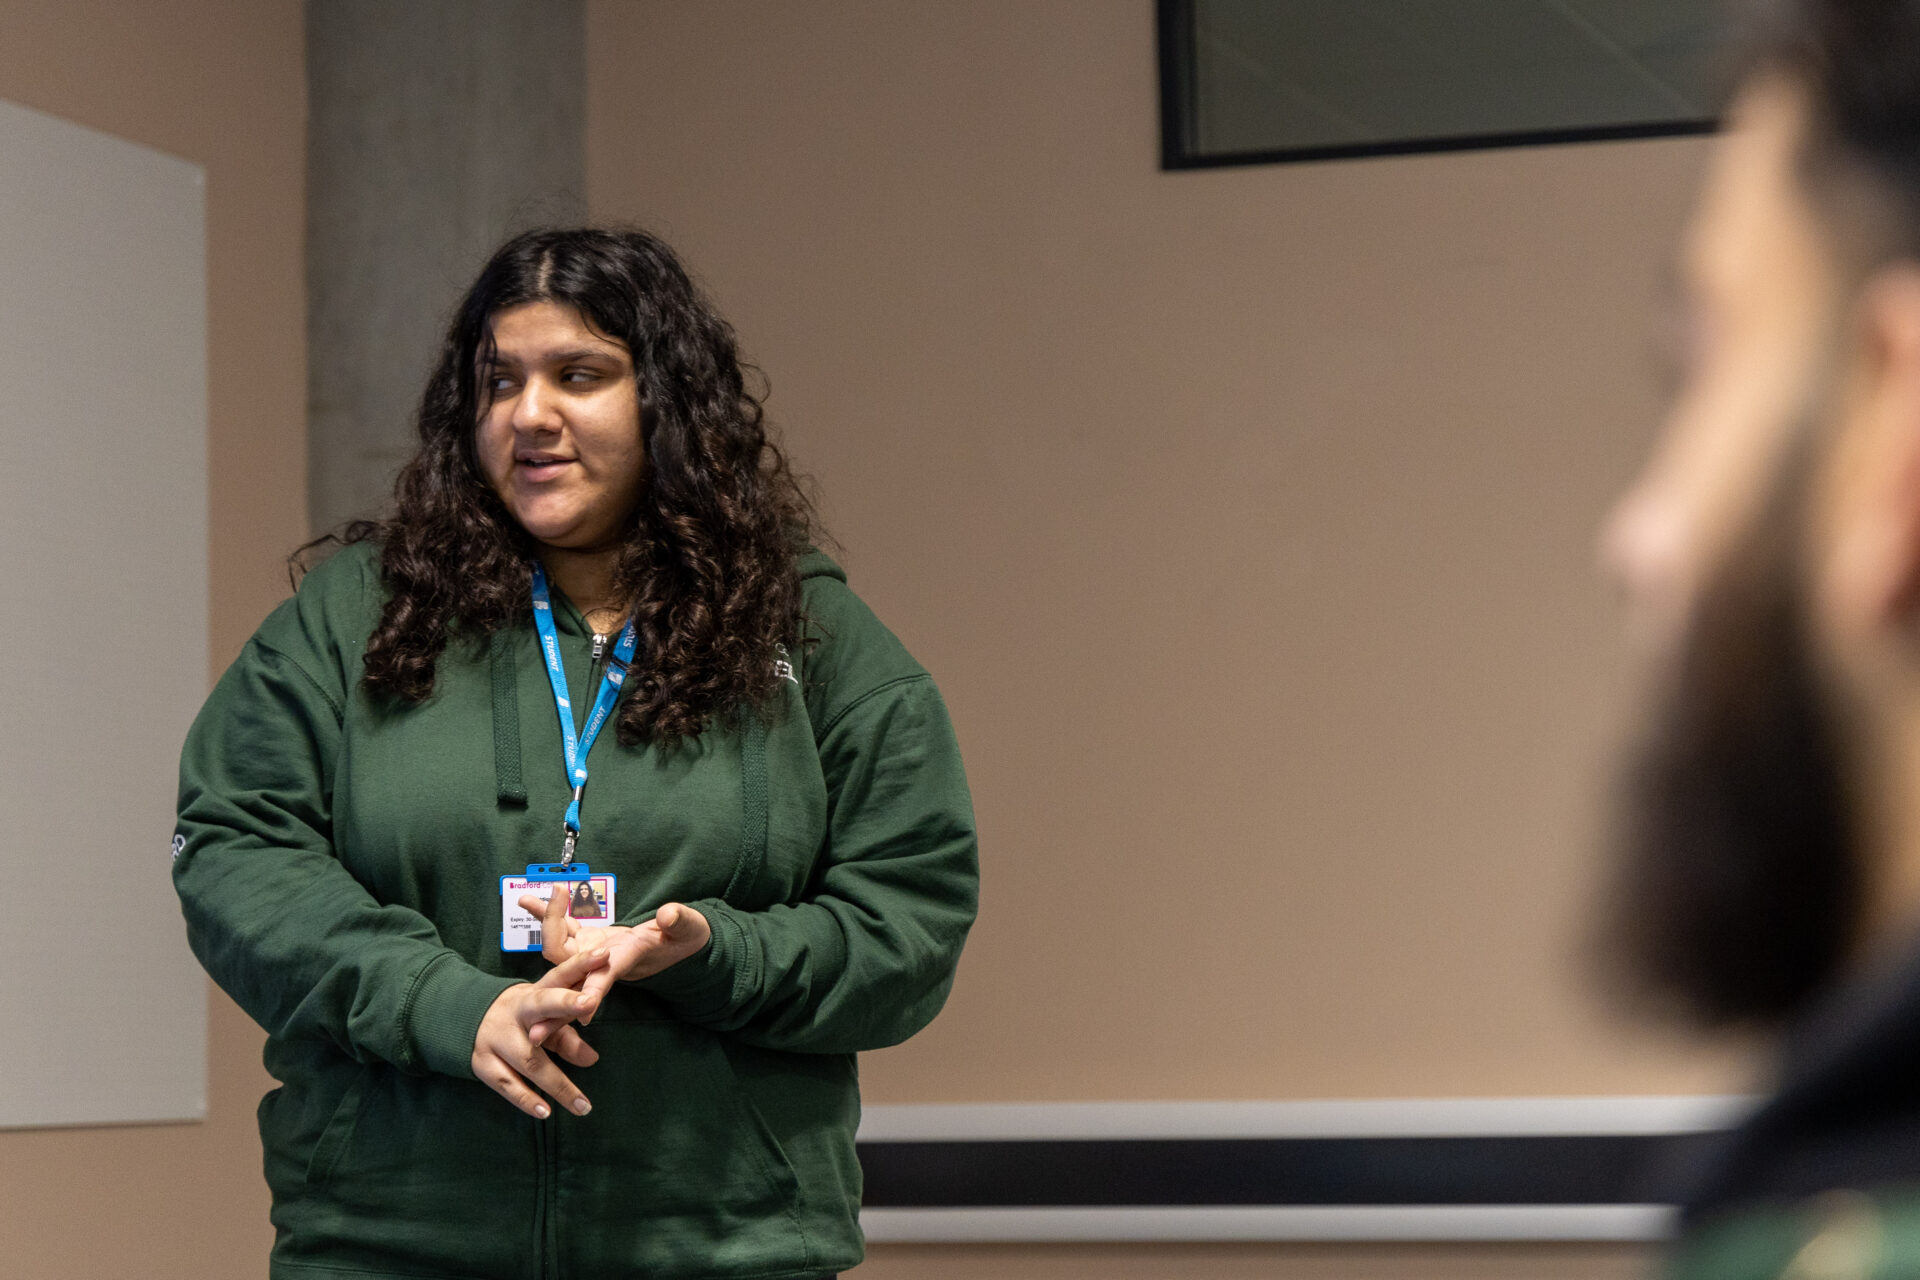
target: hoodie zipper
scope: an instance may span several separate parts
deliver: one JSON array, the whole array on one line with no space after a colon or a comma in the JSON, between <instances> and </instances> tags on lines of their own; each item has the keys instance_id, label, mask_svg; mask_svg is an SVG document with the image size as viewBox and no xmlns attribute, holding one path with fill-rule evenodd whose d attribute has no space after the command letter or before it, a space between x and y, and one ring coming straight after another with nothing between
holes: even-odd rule
<instances>
[{"instance_id":1,"label":"hoodie zipper","mask_svg":"<svg viewBox=\"0 0 1920 1280\"><path fill-rule=\"evenodd\" d=\"M547 1120L535 1121L540 1163L540 1198L538 1254L540 1261L540 1280L560 1280L559 1227L557 1216L557 1117L550 1116Z\"/></svg>"},{"instance_id":2,"label":"hoodie zipper","mask_svg":"<svg viewBox=\"0 0 1920 1280\"><path fill-rule=\"evenodd\" d=\"M538 1204L536 1229L541 1280L560 1280L559 1225L557 1220L558 1138L556 1116L535 1123L538 1166ZM583 727L582 718L598 695L609 639L606 634L596 633L592 635L591 656L586 685L587 695L584 703L577 702L574 712L576 732Z\"/></svg>"},{"instance_id":3,"label":"hoodie zipper","mask_svg":"<svg viewBox=\"0 0 1920 1280\"><path fill-rule=\"evenodd\" d=\"M575 710L576 731L584 728L581 718L598 698L609 638L607 634L595 633L592 637L591 659L588 671L584 702L578 703Z\"/></svg>"}]
</instances>

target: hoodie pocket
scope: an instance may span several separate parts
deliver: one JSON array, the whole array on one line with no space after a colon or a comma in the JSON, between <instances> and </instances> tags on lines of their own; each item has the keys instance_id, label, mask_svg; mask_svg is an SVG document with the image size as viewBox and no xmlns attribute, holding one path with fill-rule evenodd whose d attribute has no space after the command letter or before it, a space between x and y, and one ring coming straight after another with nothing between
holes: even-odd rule
<instances>
[{"instance_id":1,"label":"hoodie pocket","mask_svg":"<svg viewBox=\"0 0 1920 1280\"><path fill-rule=\"evenodd\" d=\"M283 1262L376 1274L473 1277L499 1275L501 1257L521 1257L537 1245L533 1228L538 1190L537 1126L481 1083L438 1075L414 1075L377 1062L360 1067L326 1120L309 1154L305 1184L285 1197L276 1193L275 1224L280 1230L275 1256Z\"/></svg>"},{"instance_id":2,"label":"hoodie pocket","mask_svg":"<svg viewBox=\"0 0 1920 1280\"><path fill-rule=\"evenodd\" d=\"M810 1269L813 1254L799 1223L799 1179L774 1133L740 1088L729 1059L713 1033L675 1021L598 1021L586 1034L602 1055L600 1062L573 1077L595 1104L589 1117L559 1119L560 1236L579 1274L720 1275ZM628 1230L596 1230L596 1224L633 1224Z\"/></svg>"},{"instance_id":3,"label":"hoodie pocket","mask_svg":"<svg viewBox=\"0 0 1920 1280\"><path fill-rule=\"evenodd\" d=\"M370 1070L363 1065L354 1075L348 1088L335 1107L317 1140L308 1162L304 1183L310 1187L326 1185L350 1141L360 1115Z\"/></svg>"}]
</instances>

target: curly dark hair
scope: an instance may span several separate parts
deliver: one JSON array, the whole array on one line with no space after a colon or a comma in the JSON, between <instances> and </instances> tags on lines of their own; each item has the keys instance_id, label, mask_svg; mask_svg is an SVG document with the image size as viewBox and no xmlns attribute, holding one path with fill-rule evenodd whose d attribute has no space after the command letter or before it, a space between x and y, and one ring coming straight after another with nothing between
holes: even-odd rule
<instances>
[{"instance_id":1,"label":"curly dark hair","mask_svg":"<svg viewBox=\"0 0 1920 1280\"><path fill-rule=\"evenodd\" d=\"M670 749L733 709L772 707L779 650L798 644L804 621L797 558L817 537L812 505L764 425L761 396L749 388L733 330L713 309L671 249L658 238L638 230L560 229L520 234L497 251L460 302L418 410L419 449L398 475L392 515L347 526L342 541L378 540L389 599L366 647L364 668L367 687L413 704L430 696L438 658L454 638L482 638L529 615L535 542L509 513L486 479L476 453L476 428L490 401L480 370L490 354L492 318L504 309L539 300L570 305L597 331L628 346L637 380L645 458L637 509L621 549L612 585L635 622L639 641L617 719L620 740Z\"/></svg>"}]
</instances>

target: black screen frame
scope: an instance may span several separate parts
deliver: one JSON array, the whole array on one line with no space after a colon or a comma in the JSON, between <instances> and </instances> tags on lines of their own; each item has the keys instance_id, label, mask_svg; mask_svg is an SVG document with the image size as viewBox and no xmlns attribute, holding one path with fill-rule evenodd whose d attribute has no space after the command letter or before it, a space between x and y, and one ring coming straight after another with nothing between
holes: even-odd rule
<instances>
[{"instance_id":1,"label":"black screen frame","mask_svg":"<svg viewBox=\"0 0 1920 1280\"><path fill-rule=\"evenodd\" d=\"M1156 47L1159 76L1161 170L1176 171L1252 165L1298 163L1594 142L1623 141L1711 134L1719 128L1718 118L1688 119L1619 125L1531 130L1384 140L1376 142L1206 153L1197 146L1195 101L1198 70L1195 29L1197 0L1156 0Z\"/></svg>"}]
</instances>

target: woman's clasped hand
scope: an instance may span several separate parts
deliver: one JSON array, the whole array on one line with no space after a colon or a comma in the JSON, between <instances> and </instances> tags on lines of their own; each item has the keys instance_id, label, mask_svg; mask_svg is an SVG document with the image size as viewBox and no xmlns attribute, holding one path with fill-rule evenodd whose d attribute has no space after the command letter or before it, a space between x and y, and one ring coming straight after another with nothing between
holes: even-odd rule
<instances>
[{"instance_id":1,"label":"woman's clasped hand","mask_svg":"<svg viewBox=\"0 0 1920 1280\"><path fill-rule=\"evenodd\" d=\"M698 911L681 903L665 903L651 919L633 926L587 924L573 917L569 910L570 895L562 889L545 897L529 893L519 897L520 908L541 918L542 955L551 965L562 966L582 953L604 949L609 957L605 966L591 968L577 984L596 1006L615 980L635 980L648 977L702 951L712 935L707 919Z\"/></svg>"},{"instance_id":2,"label":"woman's clasped hand","mask_svg":"<svg viewBox=\"0 0 1920 1280\"><path fill-rule=\"evenodd\" d=\"M554 1054L576 1067L589 1067L600 1057L570 1023L591 1018L600 998L581 989L590 977L606 971L609 955L604 946L582 950L554 968L535 983L519 983L505 989L486 1011L476 1035L471 1064L474 1076L525 1113L544 1120L551 1111L533 1085L575 1114L586 1115L591 1109L589 1101L553 1061Z\"/></svg>"},{"instance_id":3,"label":"woman's clasped hand","mask_svg":"<svg viewBox=\"0 0 1920 1280\"><path fill-rule=\"evenodd\" d=\"M712 935L709 923L699 911L680 903L667 903L650 919L635 926L584 924L570 916L568 893L556 891L543 898L530 894L520 897L519 906L542 919L543 957L554 967L536 983L520 983L504 991L487 1011L477 1033L473 1056L474 1075L523 1112L544 1120L551 1111L533 1084L560 1105L584 1117L592 1107L587 1098L553 1061L554 1055L577 1067L590 1067L600 1057L571 1024L589 1024L613 981L646 978L702 951Z\"/></svg>"}]
</instances>

